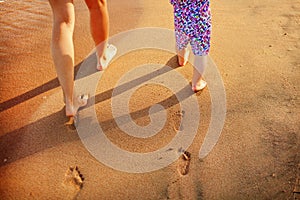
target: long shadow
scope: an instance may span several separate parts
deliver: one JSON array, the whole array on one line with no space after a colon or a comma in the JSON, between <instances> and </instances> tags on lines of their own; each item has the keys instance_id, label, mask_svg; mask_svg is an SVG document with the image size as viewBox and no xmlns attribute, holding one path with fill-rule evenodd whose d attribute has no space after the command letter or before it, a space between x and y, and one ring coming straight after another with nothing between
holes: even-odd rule
<instances>
[{"instance_id":1,"label":"long shadow","mask_svg":"<svg viewBox=\"0 0 300 200\"><path fill-rule=\"evenodd\" d=\"M10 163L42 151L56 146L65 143L80 140L75 130L68 129L64 124L66 118L64 115L64 110L52 114L24 127L6 134L0 137L0 167ZM163 67L157 71L138 78L119 86L122 89L119 91L123 92L142 83L178 67L176 55L165 64L171 67ZM176 95L180 95L183 99L187 98L193 94L188 84L177 93L157 103L167 108L177 105L179 103ZM107 131L107 130L117 126L114 118L108 120L99 122L103 131ZM95 96L95 104L110 98L113 90L109 90ZM148 115L148 111L151 107L148 107L131 113L130 114L133 119L137 119ZM119 118L125 117L124 115Z\"/></svg>"},{"instance_id":2,"label":"long shadow","mask_svg":"<svg viewBox=\"0 0 300 200\"><path fill-rule=\"evenodd\" d=\"M120 24L120 20L118 19L126 18L126 20L131 22L127 24L123 27L123 31L132 29L132 28L136 27L137 22L143 12L143 8L141 3L139 2L141 1L132 0L129 2L122 3L121 9L118 5L120 1L112 2L109 4L110 16L110 23L113 24ZM19 95L13 98L8 100L1 103L0 104L0 112L4 111L17 105L21 103L31 99L43 93L60 86L57 78L55 78L40 86L25 93ZM75 76L73 77L76 77L78 71L82 63L81 61L80 63L75 66ZM124 10L132 11L133 14L129 15L125 12L120 12L120 9ZM112 32L116 32L118 29L114 27L116 26L111 26ZM91 73L93 73L97 72L97 70L92 70ZM137 8L140 12L134 12ZM5 38L5 35L2 37ZM89 56L93 56L95 55L91 55Z\"/></svg>"},{"instance_id":3,"label":"long shadow","mask_svg":"<svg viewBox=\"0 0 300 200\"><path fill-rule=\"evenodd\" d=\"M119 92L115 92L114 95L118 95L128 90L129 89L139 85L158 76L162 75L168 72L173 69L175 69L179 67L177 60L177 56L173 56L165 65L165 66L158 70L159 71L152 72L146 75L142 76L138 78L128 82L113 89L108 90L102 93L98 94L94 97L91 97L92 103L94 100L95 104L96 104L109 99L112 97L112 94L114 90L117 90Z\"/></svg>"},{"instance_id":4,"label":"long shadow","mask_svg":"<svg viewBox=\"0 0 300 200\"><path fill-rule=\"evenodd\" d=\"M30 99L35 97L52 89L56 88L60 86L58 79L59 78L55 78L42 85L27 92L17 96L4 102L0 103L0 112L4 111ZM82 61L74 67L74 77L76 77L81 65L84 62ZM98 71L95 69L93 70L89 70L89 75L93 73L95 73ZM89 58L96 55L92 54L86 59L91 59ZM77 79L83 77L79 77L78 75Z\"/></svg>"},{"instance_id":5,"label":"long shadow","mask_svg":"<svg viewBox=\"0 0 300 200\"><path fill-rule=\"evenodd\" d=\"M20 95L8 100L1 103L0 104L0 112L4 111L15 106L32 98L43 93L55 88L59 86L59 83L57 78L55 79L53 79L42 85L34 89Z\"/></svg>"},{"instance_id":6,"label":"long shadow","mask_svg":"<svg viewBox=\"0 0 300 200\"><path fill-rule=\"evenodd\" d=\"M0 113L19 104L35 97L52 89L56 88L60 86L58 79L59 78L55 78L40 86L27 92L6 101L0 103ZM91 54L83 61L82 61L74 67L74 79L78 80L85 77L98 72L95 67L96 65L96 59L95 54ZM134 85L135 86L140 84L143 82L151 79L158 75L171 71L166 67L161 69L159 74L155 72L152 73L139 78L120 86L118 86L118 91L123 92L127 90L130 85ZM112 89L99 94L95 97L91 97L91 100L95 100L95 104L108 99L112 96L113 89ZM180 67L177 63L177 56L173 56L165 65L175 68ZM84 76L78 73L83 62L88 61L92 65L84 65L89 68L85 70Z\"/></svg>"}]
</instances>

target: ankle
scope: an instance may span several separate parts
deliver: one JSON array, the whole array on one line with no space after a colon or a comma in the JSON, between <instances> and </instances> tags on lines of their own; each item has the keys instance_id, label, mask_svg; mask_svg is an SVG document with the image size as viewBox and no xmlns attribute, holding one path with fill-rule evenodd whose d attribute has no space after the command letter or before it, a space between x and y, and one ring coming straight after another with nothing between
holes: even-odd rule
<instances>
[{"instance_id":1,"label":"ankle","mask_svg":"<svg viewBox=\"0 0 300 200\"><path fill-rule=\"evenodd\" d=\"M73 106L73 98L69 98L65 97L64 99L66 106Z\"/></svg>"}]
</instances>

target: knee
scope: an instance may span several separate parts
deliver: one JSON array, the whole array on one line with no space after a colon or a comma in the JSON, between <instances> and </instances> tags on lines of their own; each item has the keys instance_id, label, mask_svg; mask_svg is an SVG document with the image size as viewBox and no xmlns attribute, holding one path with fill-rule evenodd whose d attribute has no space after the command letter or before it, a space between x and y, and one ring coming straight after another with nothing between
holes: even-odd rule
<instances>
[{"instance_id":1,"label":"knee","mask_svg":"<svg viewBox=\"0 0 300 200\"><path fill-rule=\"evenodd\" d=\"M64 4L62 5L58 4L58 6L55 2L51 4L53 13L53 18L55 23L58 24L65 24L69 26L73 26L75 22L75 20L74 5L71 3Z\"/></svg>"},{"instance_id":2,"label":"knee","mask_svg":"<svg viewBox=\"0 0 300 200\"><path fill-rule=\"evenodd\" d=\"M105 8L107 5L107 1L105 0L85 0L87 6L89 10L94 9L98 9Z\"/></svg>"},{"instance_id":3,"label":"knee","mask_svg":"<svg viewBox=\"0 0 300 200\"><path fill-rule=\"evenodd\" d=\"M55 23L58 25L62 25L67 28L73 28L75 23L75 17L73 15L66 13L61 13L58 15L54 16Z\"/></svg>"},{"instance_id":4,"label":"knee","mask_svg":"<svg viewBox=\"0 0 300 200\"><path fill-rule=\"evenodd\" d=\"M73 17L69 15L64 15L60 17L59 22L70 26L74 25L75 21L74 17Z\"/></svg>"}]
</instances>

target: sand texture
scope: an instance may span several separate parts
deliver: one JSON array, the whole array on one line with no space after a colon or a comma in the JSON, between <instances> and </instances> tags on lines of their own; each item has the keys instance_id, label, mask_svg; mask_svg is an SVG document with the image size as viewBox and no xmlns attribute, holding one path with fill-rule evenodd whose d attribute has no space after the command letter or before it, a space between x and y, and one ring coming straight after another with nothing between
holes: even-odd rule
<instances>
[{"instance_id":1,"label":"sand texture","mask_svg":"<svg viewBox=\"0 0 300 200\"><path fill-rule=\"evenodd\" d=\"M195 94L185 93L187 98L195 98L199 106L198 110L201 115L196 135L190 147L182 150L183 155L179 159L168 166L153 172L136 174L123 172L110 168L93 157L83 144L75 130L64 125L68 120L64 115L64 106L61 89L59 85L50 52L52 21L52 12L47 1L28 1L5 0L0 2L0 172L0 199L136 199L205 199L210 200L229 199L299 199L300 155L300 0L255 0L251 1L237 0L211 1L213 24L212 42L210 55L216 64L223 80L226 93L227 108L225 124L217 144L207 157L201 160L197 157L209 126L212 108L209 87L202 92ZM108 139L120 148L132 152L151 152L163 147L172 140L177 131L188 127L180 127L180 121L186 113L182 113L180 103L171 90L161 85L143 83L157 76L172 80L173 76L167 76L171 71L179 73L189 82L192 77L192 66L179 67L174 53L156 49L143 49L128 53L113 61L102 75L93 97L97 119L90 122L99 124ZM131 96L128 105L132 119L138 126L145 126L150 123L149 108L155 104L161 104L165 109L167 122L159 133L146 139L130 136L123 132L117 124L112 113L112 97L115 86L125 74L145 64L153 64L166 65L170 67L140 76L135 77L133 81L118 88L124 92L136 86L141 85ZM131 29L147 27L157 27L173 29L173 19L172 8L168 0L110 0L109 5L111 36ZM90 32L88 11L83 1L75 0L76 16L74 39L75 49L76 70L94 47ZM94 69L88 77L92 78L99 73ZM188 83L184 91L189 89Z\"/></svg>"}]
</instances>

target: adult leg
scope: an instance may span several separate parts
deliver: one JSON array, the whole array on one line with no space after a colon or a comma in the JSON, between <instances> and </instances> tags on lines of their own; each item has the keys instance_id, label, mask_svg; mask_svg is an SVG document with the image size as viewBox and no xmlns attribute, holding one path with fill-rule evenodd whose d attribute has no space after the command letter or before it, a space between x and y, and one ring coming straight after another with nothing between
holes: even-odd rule
<instances>
[{"instance_id":1,"label":"adult leg","mask_svg":"<svg viewBox=\"0 0 300 200\"><path fill-rule=\"evenodd\" d=\"M73 0L49 0L53 13L53 21L52 40L51 47L52 55L58 78L62 88L66 105L66 116L74 116L76 113L79 107L87 103L78 99L74 100L74 58L73 35L75 18L74 11L74 7Z\"/></svg>"},{"instance_id":2,"label":"adult leg","mask_svg":"<svg viewBox=\"0 0 300 200\"><path fill-rule=\"evenodd\" d=\"M97 67L99 70L103 70L109 63L109 62L115 54L116 53L116 49L113 45L107 46L107 42L109 35L109 17L107 8L107 4L106 0L85 0L85 1L90 13L90 22L91 32L96 48L97 55L98 61Z\"/></svg>"}]
</instances>

